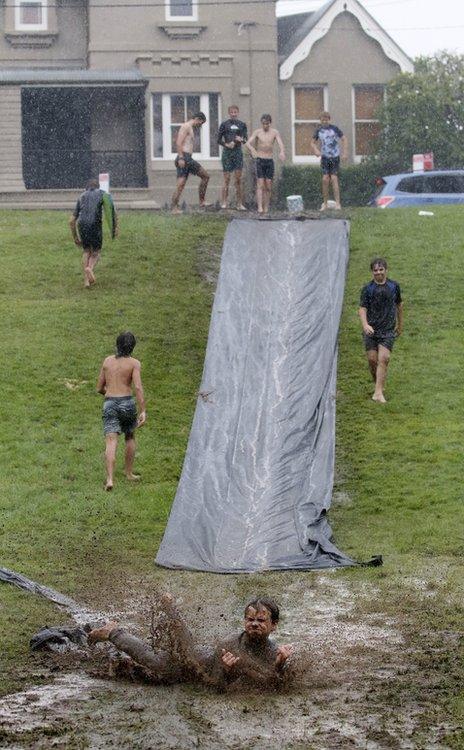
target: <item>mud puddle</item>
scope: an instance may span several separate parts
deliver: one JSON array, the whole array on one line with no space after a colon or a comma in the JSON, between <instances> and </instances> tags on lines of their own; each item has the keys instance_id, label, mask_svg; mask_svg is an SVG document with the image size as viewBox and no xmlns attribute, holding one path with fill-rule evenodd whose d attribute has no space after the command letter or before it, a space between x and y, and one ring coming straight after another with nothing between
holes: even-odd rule
<instances>
[{"instance_id":1,"label":"mud puddle","mask_svg":"<svg viewBox=\"0 0 464 750\"><path fill-rule=\"evenodd\" d=\"M441 750L446 727L421 727L421 707L413 698L405 703L384 700L384 686L393 688L407 669L407 649L399 623L380 612L365 614L364 602L376 599L375 587L344 578L335 572L308 576L287 573L276 579L265 577L264 582L281 604L283 616L277 640L295 643L305 668L296 684L284 694L263 694L257 691L219 695L203 687L187 685L150 686L118 681L95 680L79 672L60 673L51 684L5 697L0 703L2 748L91 748L187 750L191 748L243 750L252 746L285 750ZM253 580L244 578L165 573L164 581L175 595L199 642L210 642L240 628L242 606L253 586ZM149 593L127 596L117 601L122 623L135 622L136 629L148 634ZM140 592L140 581L125 589ZM158 576L157 585L164 583Z\"/></svg>"}]
</instances>

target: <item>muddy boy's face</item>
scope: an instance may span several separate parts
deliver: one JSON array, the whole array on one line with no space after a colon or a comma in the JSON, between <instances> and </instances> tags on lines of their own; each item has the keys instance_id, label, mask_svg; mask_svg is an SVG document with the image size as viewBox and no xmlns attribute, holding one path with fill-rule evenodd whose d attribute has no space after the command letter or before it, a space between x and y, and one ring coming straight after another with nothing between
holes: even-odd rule
<instances>
[{"instance_id":1,"label":"muddy boy's face","mask_svg":"<svg viewBox=\"0 0 464 750\"><path fill-rule=\"evenodd\" d=\"M266 609L255 610L253 607L249 607L246 611L245 615L244 628L248 636L251 638L261 639L266 638L275 630L276 624L272 623L270 612Z\"/></svg>"}]
</instances>

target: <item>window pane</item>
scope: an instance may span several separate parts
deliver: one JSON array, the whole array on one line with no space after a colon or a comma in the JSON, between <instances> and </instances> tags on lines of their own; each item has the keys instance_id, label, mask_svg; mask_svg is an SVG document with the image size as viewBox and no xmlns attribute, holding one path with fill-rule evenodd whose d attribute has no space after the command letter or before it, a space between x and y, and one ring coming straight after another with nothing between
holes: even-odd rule
<instances>
[{"instance_id":1,"label":"window pane","mask_svg":"<svg viewBox=\"0 0 464 750\"><path fill-rule=\"evenodd\" d=\"M193 0L170 0L170 16L193 16Z\"/></svg>"},{"instance_id":2,"label":"window pane","mask_svg":"<svg viewBox=\"0 0 464 750\"><path fill-rule=\"evenodd\" d=\"M373 153L375 145L375 142L380 133L380 124L377 122L359 122L355 124L355 129L356 147L355 151L357 155L367 155Z\"/></svg>"},{"instance_id":3,"label":"window pane","mask_svg":"<svg viewBox=\"0 0 464 750\"><path fill-rule=\"evenodd\" d=\"M437 175L433 176L423 177L427 186L427 192L432 193L458 193L463 192L463 186L458 178L453 175Z\"/></svg>"},{"instance_id":4,"label":"window pane","mask_svg":"<svg viewBox=\"0 0 464 750\"><path fill-rule=\"evenodd\" d=\"M179 124L185 122L185 97L181 95L171 95L171 123L175 123Z\"/></svg>"},{"instance_id":5,"label":"window pane","mask_svg":"<svg viewBox=\"0 0 464 750\"><path fill-rule=\"evenodd\" d=\"M189 119L193 117L193 115L200 111L200 96L196 95L195 96L189 95L187 98L187 106L186 119Z\"/></svg>"},{"instance_id":6,"label":"window pane","mask_svg":"<svg viewBox=\"0 0 464 750\"><path fill-rule=\"evenodd\" d=\"M314 125L310 124L295 124L295 156L306 156L312 153L310 144L314 134Z\"/></svg>"},{"instance_id":7,"label":"window pane","mask_svg":"<svg viewBox=\"0 0 464 750\"><path fill-rule=\"evenodd\" d=\"M323 91L323 87L309 87L307 88L295 88L295 119L300 120L308 120L319 121L320 113L324 110Z\"/></svg>"},{"instance_id":8,"label":"window pane","mask_svg":"<svg viewBox=\"0 0 464 750\"><path fill-rule=\"evenodd\" d=\"M215 157L219 156L219 145L217 142L217 135L219 127L219 105L218 107L219 99L218 94L209 94L209 123L210 145L210 156Z\"/></svg>"},{"instance_id":9,"label":"window pane","mask_svg":"<svg viewBox=\"0 0 464 750\"><path fill-rule=\"evenodd\" d=\"M416 177L410 177L402 179L399 183L396 189L401 192L416 193L421 193L425 192L424 185L424 179L421 175Z\"/></svg>"},{"instance_id":10,"label":"window pane","mask_svg":"<svg viewBox=\"0 0 464 750\"><path fill-rule=\"evenodd\" d=\"M383 102L383 97L384 87L355 87L355 119L376 119L377 117L379 108Z\"/></svg>"},{"instance_id":11,"label":"window pane","mask_svg":"<svg viewBox=\"0 0 464 750\"><path fill-rule=\"evenodd\" d=\"M20 23L23 24L38 25L42 24L42 5L38 3L29 3L25 2L20 4Z\"/></svg>"},{"instance_id":12,"label":"window pane","mask_svg":"<svg viewBox=\"0 0 464 750\"><path fill-rule=\"evenodd\" d=\"M162 121L162 94L153 94L152 98L153 110L153 157L158 158L163 156L163 144Z\"/></svg>"}]
</instances>

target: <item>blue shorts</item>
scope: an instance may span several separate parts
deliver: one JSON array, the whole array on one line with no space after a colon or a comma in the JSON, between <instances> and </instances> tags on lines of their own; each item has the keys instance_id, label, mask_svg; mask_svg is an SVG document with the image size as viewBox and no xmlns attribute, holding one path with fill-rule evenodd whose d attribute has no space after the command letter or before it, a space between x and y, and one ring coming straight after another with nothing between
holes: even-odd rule
<instances>
[{"instance_id":1,"label":"blue shorts","mask_svg":"<svg viewBox=\"0 0 464 750\"><path fill-rule=\"evenodd\" d=\"M321 167L323 175L330 175L332 174L337 175L339 170L340 164L340 157L329 157L321 156Z\"/></svg>"},{"instance_id":2,"label":"blue shorts","mask_svg":"<svg viewBox=\"0 0 464 750\"><path fill-rule=\"evenodd\" d=\"M124 433L126 437L130 437L137 426L137 412L135 400L132 396L124 396L120 397L113 397L105 398L103 405L103 428L105 436L110 433L115 433L119 434Z\"/></svg>"}]
</instances>

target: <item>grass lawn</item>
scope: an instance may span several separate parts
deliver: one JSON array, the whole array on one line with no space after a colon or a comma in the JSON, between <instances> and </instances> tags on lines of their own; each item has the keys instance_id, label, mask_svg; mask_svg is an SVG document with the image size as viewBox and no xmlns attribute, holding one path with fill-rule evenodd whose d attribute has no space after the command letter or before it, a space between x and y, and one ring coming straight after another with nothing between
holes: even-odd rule
<instances>
[{"instance_id":1,"label":"grass lawn","mask_svg":"<svg viewBox=\"0 0 464 750\"><path fill-rule=\"evenodd\" d=\"M4 351L0 468L0 563L89 603L133 576L153 576L153 559L166 522L180 472L202 370L213 288L207 281L225 230L225 220L214 216L178 218L132 213L121 216L121 238L105 248L97 273L97 287L87 291L82 286L79 251L71 245L65 213L0 212L3 280L0 298ZM338 547L359 559L382 553L386 562L382 569L352 569L339 572L347 581L367 580L376 584L385 613L400 617L418 645L423 631L439 633L462 630L464 534L463 492L460 473L464 440L462 291L463 287L462 207L434 207L435 217L419 217L417 209L382 211L363 209L352 213L350 261L340 337L337 430L337 479L331 519ZM139 434L136 468L144 476L140 485L128 485L121 475L121 456L114 493L103 493L103 443L100 420L101 398L94 393L100 362L113 349L116 333L128 329L135 331L147 401L148 423ZM375 254L388 257L391 277L400 282L405 304L405 334L395 345L388 378L386 406L373 403L357 313L360 287L370 278L369 261ZM12 690L34 680L26 645L31 633L46 622L57 620L56 609L44 601L0 585L0 691ZM457 650L449 650L436 666L433 653L427 663L443 676L436 701L445 716L456 718L464 714ZM464 747L457 734L452 734L449 747ZM236 586L248 587L243 577Z\"/></svg>"}]
</instances>

